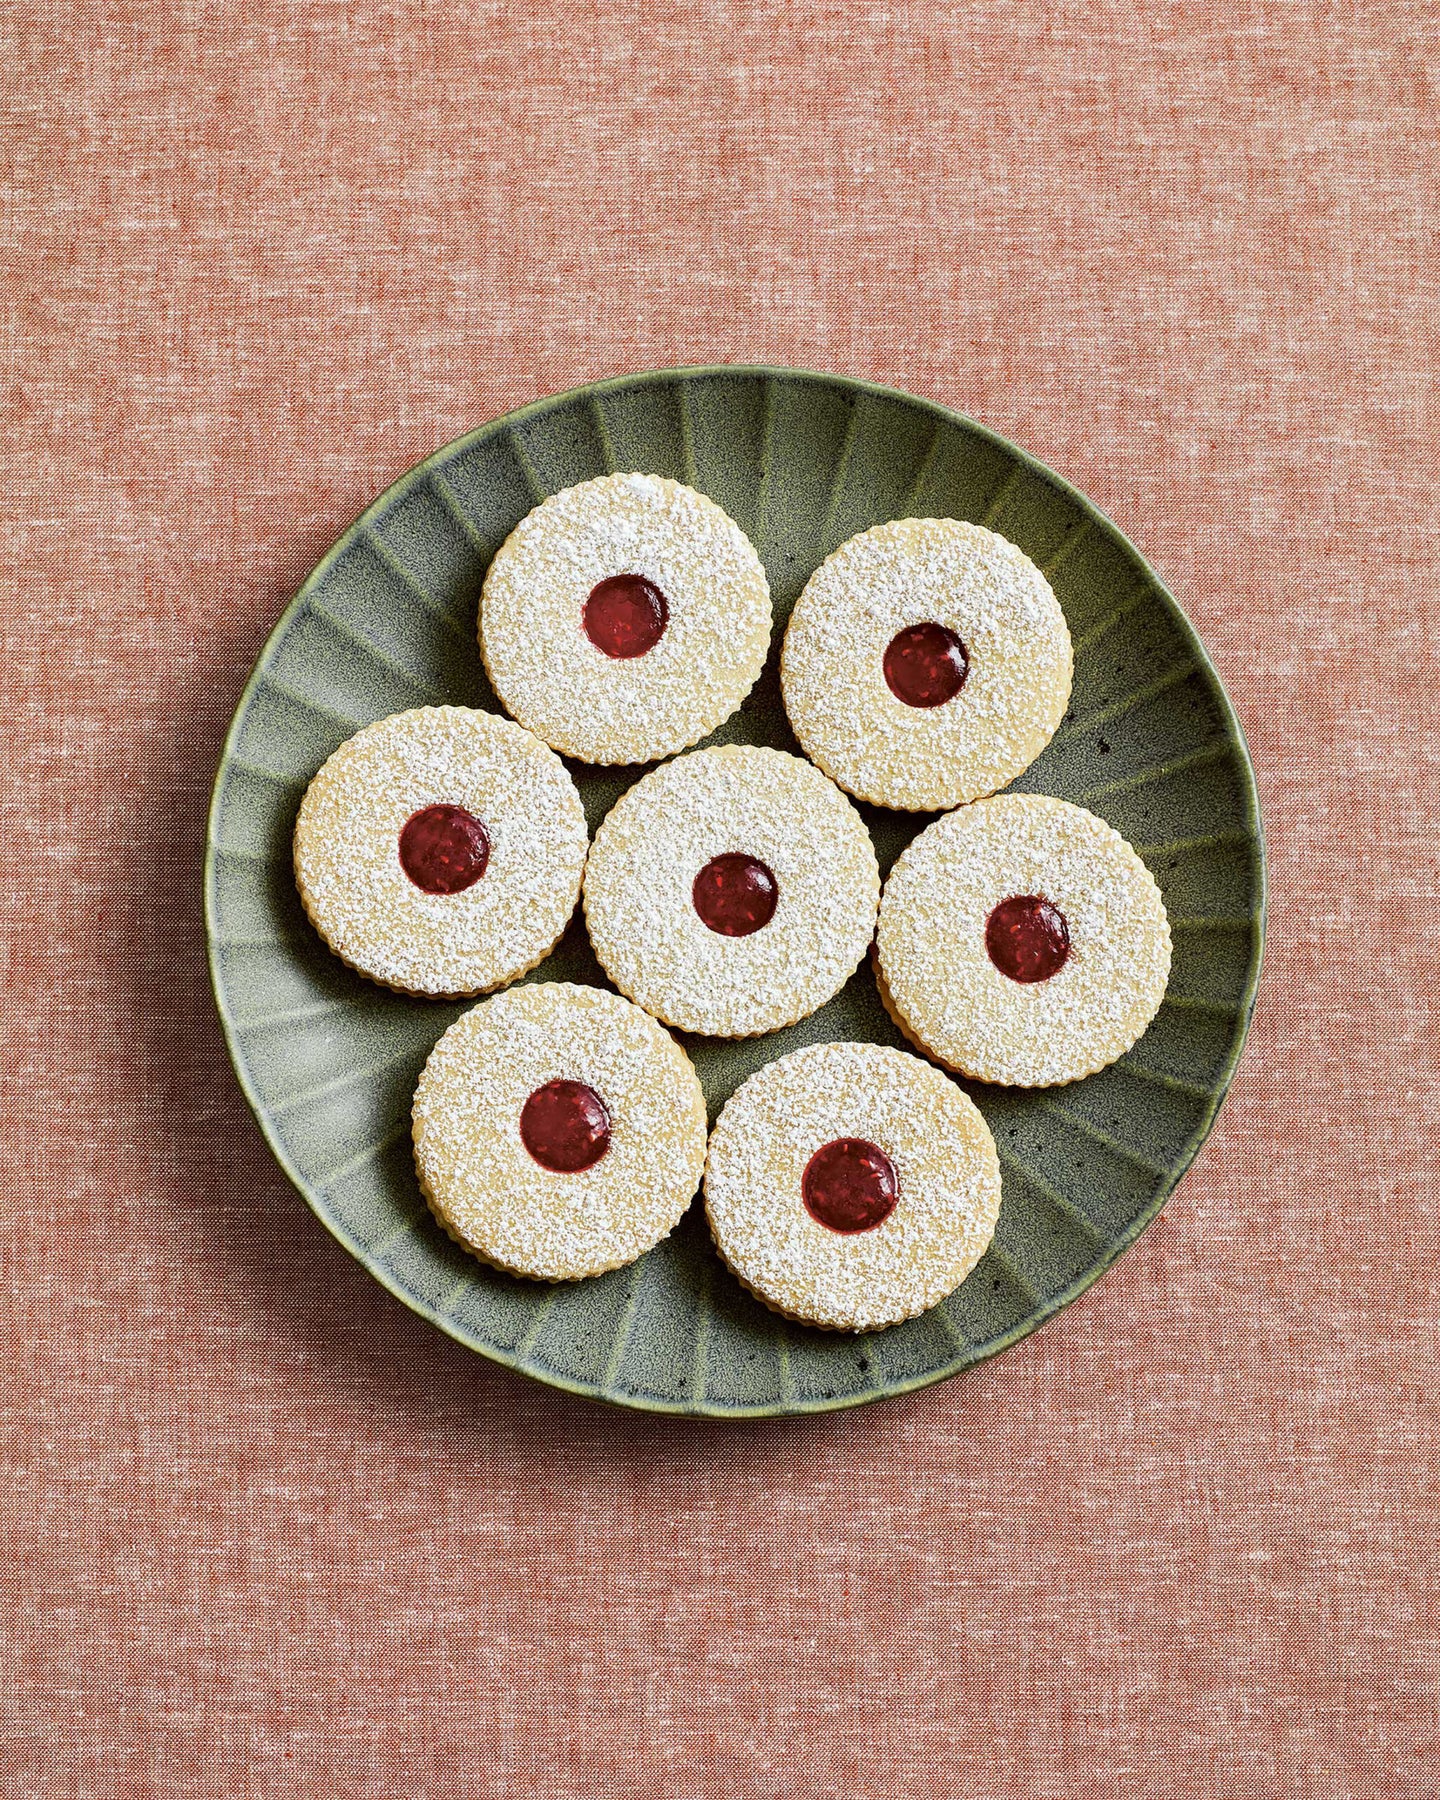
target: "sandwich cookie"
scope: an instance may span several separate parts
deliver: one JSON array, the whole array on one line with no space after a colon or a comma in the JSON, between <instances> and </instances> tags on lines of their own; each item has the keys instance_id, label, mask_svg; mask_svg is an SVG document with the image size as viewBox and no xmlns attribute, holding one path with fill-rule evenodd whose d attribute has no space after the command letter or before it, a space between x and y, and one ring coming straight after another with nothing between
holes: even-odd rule
<instances>
[{"instance_id":1,"label":"sandwich cookie","mask_svg":"<svg viewBox=\"0 0 1440 1800\"><path fill-rule=\"evenodd\" d=\"M781 671L786 710L803 748L838 784L862 799L894 809L946 809L994 792L1018 776L1043 751L1065 714L1071 687L1073 649L1062 611L1043 573L1017 546L985 527L954 520L904 519L877 526L847 541L813 575L796 603L783 644Z\"/></svg>"},{"instance_id":2,"label":"sandwich cookie","mask_svg":"<svg viewBox=\"0 0 1440 1800\"><path fill-rule=\"evenodd\" d=\"M580 483L545 500L522 520L498 550L482 586L479 635L484 661L495 691L511 714L555 749L589 763L620 764L653 760L688 748L735 711L758 677L769 649L772 604L761 559L737 524L713 501L672 479L641 474L615 474Z\"/></svg>"},{"instance_id":3,"label":"sandwich cookie","mask_svg":"<svg viewBox=\"0 0 1440 1800\"><path fill-rule=\"evenodd\" d=\"M439 1040L422 1073L413 1104L414 1153L420 1185L437 1219L457 1242L495 1266L521 1276L552 1281L579 1279L630 1263L670 1233L693 1197L703 1171L707 1114L698 1079L685 1053L646 1012L613 994L572 984L536 982L499 994L463 1015Z\"/></svg>"},{"instance_id":4,"label":"sandwich cookie","mask_svg":"<svg viewBox=\"0 0 1440 1800\"><path fill-rule=\"evenodd\" d=\"M295 875L306 913L334 953L357 971L386 986L421 996L467 996L493 989L534 967L554 947L574 911L587 854L587 830L578 790L558 757L521 726L487 713L445 705L418 709L382 719L349 739L324 764L303 796L294 836Z\"/></svg>"},{"instance_id":5,"label":"sandwich cookie","mask_svg":"<svg viewBox=\"0 0 1440 1800\"><path fill-rule=\"evenodd\" d=\"M870 1331L918 1315L954 1291L979 1261L994 1234L1001 1200L1000 1168L992 1135L975 1104L941 1070L905 1052L860 1043L828 1043L794 1051L751 1076L724 1107L711 1138L705 1178L706 1211L719 1252L738 1279L769 1307L791 1318L833 1330Z\"/></svg>"},{"instance_id":6,"label":"sandwich cookie","mask_svg":"<svg viewBox=\"0 0 1440 1800\"><path fill-rule=\"evenodd\" d=\"M910 1040L949 1067L979 1080L1021 1086L1045 1086L1075 1081L1114 1062L1140 1038L1163 1000L1171 963L1171 934L1160 890L1138 855L1109 824L1079 806L1042 795L1004 795L960 808L929 825L897 859L884 889L876 938L882 998Z\"/></svg>"},{"instance_id":7,"label":"sandwich cookie","mask_svg":"<svg viewBox=\"0 0 1440 1800\"><path fill-rule=\"evenodd\" d=\"M871 942L879 888L878 867L868 832L854 807L820 771L800 758L764 748L727 746L690 753L650 773L623 795L597 830L584 892L586 920L598 959L618 989L666 1023L688 1031L733 1038L761 1034L798 1021L828 1001L854 972Z\"/></svg>"}]
</instances>

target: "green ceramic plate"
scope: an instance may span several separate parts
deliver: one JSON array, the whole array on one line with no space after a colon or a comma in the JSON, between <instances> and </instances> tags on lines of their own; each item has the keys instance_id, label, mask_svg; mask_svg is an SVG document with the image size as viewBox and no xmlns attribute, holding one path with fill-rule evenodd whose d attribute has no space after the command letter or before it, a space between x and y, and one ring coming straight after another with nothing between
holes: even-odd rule
<instances>
[{"instance_id":1,"label":"green ceramic plate","mask_svg":"<svg viewBox=\"0 0 1440 1800\"><path fill-rule=\"evenodd\" d=\"M534 404L443 449L385 493L327 555L281 618L242 697L215 782L205 877L209 944L217 1002L241 1084L282 1167L327 1227L392 1293L463 1343L527 1375L574 1392L639 1408L720 1416L806 1412L856 1404L944 1378L1017 1341L1092 1283L1154 1216L1205 1138L1236 1065L1253 1003L1263 937L1263 855L1252 770L1229 702L1188 621L1128 541L1070 486L990 432L934 404L854 380L775 369L718 367L621 377ZM995 1244L955 1295L920 1320L854 1339L788 1325L748 1298L714 1255L698 1203L671 1238L629 1269L558 1289L508 1278L463 1254L434 1225L418 1192L410 1155L409 1100L426 1055L463 1006L395 997L351 973L327 952L302 915L291 874L291 832L301 793L324 759L362 724L420 704L451 702L499 710L476 651L476 602L486 563L513 525L544 496L601 472L633 469L679 477L727 507L760 549L776 597L776 649L793 600L818 562L856 531L896 516L949 516L988 523L1021 545L1048 573L1068 617L1077 655L1072 709L1053 743L1016 786L1084 803L1134 842L1164 889L1176 943L1166 1003L1135 1051L1101 1075L1049 1094L974 1087L1001 1150L1005 1196ZM866 968L824 1009L798 1026L750 1043L685 1038L714 1112L755 1067L806 1042L840 1038L899 1044ZM713 739L797 748L783 713L774 655L753 695ZM603 982L578 917L556 951L530 978ZM640 771L574 769L592 828ZM863 808L885 869L928 817Z\"/></svg>"}]
</instances>

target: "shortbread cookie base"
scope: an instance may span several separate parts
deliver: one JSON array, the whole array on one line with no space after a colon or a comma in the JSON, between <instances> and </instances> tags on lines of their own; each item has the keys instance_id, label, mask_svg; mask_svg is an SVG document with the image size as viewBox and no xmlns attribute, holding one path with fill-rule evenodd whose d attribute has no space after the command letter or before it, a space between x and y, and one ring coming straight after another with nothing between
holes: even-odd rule
<instances>
[{"instance_id":1,"label":"shortbread cookie base","mask_svg":"<svg viewBox=\"0 0 1440 1800\"><path fill-rule=\"evenodd\" d=\"M1001 1198L1000 1168L993 1139L977 1107L949 1078L919 1057L869 1044L833 1043L807 1047L766 1066L739 1087L721 1114L711 1138L705 1176L706 1212L719 1252L738 1280L771 1309L800 1322L851 1332L879 1329L922 1313L954 1291L978 1262L993 1236ZM895 1167L900 1195L891 1215L869 1231L838 1234L813 1219L803 1204L801 1184L806 1164L822 1145L841 1137L867 1138L885 1152Z\"/></svg>"},{"instance_id":2,"label":"shortbread cookie base","mask_svg":"<svg viewBox=\"0 0 1440 1800\"><path fill-rule=\"evenodd\" d=\"M1018 776L1044 749L1064 716L1071 689L1073 654L1064 615L1043 573L1017 546L985 527L954 520L904 519L877 526L847 541L814 573L795 606L783 644L781 670L785 706L805 753L858 798L896 809L945 809L994 792ZM933 708L909 707L891 692L883 672L884 651L900 630L928 621L953 629L965 645L969 667L964 685L954 699Z\"/></svg>"},{"instance_id":3,"label":"shortbread cookie base","mask_svg":"<svg viewBox=\"0 0 1440 1800\"><path fill-rule=\"evenodd\" d=\"M704 1167L707 1110L690 1060L664 1029L635 1005L603 990L564 983L534 983L499 994L463 1015L438 1042L422 1073L413 1105L414 1154L421 1191L441 1225L461 1246L506 1272L544 1281L573 1281L630 1263L671 1233L693 1197ZM594 1167L571 1174L552 1173L535 1162L520 1139L519 1118L528 1096L552 1079L582 1081L602 1097L612 1122L609 1149Z\"/></svg>"},{"instance_id":4,"label":"shortbread cookie base","mask_svg":"<svg viewBox=\"0 0 1440 1800\"><path fill-rule=\"evenodd\" d=\"M1159 887L1134 851L1110 825L1079 806L1045 796L1008 795L977 802L933 822L896 860L882 897L877 939L881 999L906 1036L947 1067L981 1081L1031 1087L1066 1084L1096 1072L1122 1056L1140 1038L1163 1000L1171 963L1171 935ZM993 908L1006 898L1043 895L1066 916L1071 947L1064 965L1049 980L1018 984L995 967L985 947L985 924Z\"/></svg>"},{"instance_id":5,"label":"shortbread cookie base","mask_svg":"<svg viewBox=\"0 0 1440 1800\"><path fill-rule=\"evenodd\" d=\"M508 712L554 748L588 763L636 764L673 754L695 744L734 712L754 684L768 655L772 618L769 586L759 556L737 524L709 498L672 479L635 473L598 477L551 496L522 520L498 550L483 583L479 640L489 678ZM670 611L663 637L645 655L612 659L590 642L582 627L583 607L596 583L624 572L644 576L663 591Z\"/></svg>"},{"instance_id":6,"label":"shortbread cookie base","mask_svg":"<svg viewBox=\"0 0 1440 1800\"><path fill-rule=\"evenodd\" d=\"M500 981L480 986L453 990L408 986L395 979L387 979L367 968L326 939L327 946L340 962L375 985L409 998L422 999L459 999L472 998L519 979L539 966L557 946L566 926L562 925L553 938L536 952L524 965ZM326 934L306 886L297 883L303 908L311 924L324 939Z\"/></svg>"},{"instance_id":7,"label":"shortbread cookie base","mask_svg":"<svg viewBox=\"0 0 1440 1800\"><path fill-rule=\"evenodd\" d=\"M727 746L691 753L652 772L625 793L598 829L587 869L583 906L592 942L605 972L621 991L671 1026L726 1038L759 1035L799 1021L828 1001L854 972L872 939L879 888L878 866L867 829L852 804L821 772L799 758L767 748ZM696 875L713 857L736 852L756 857L773 871L779 900L771 922L749 936L727 937L709 930L695 911L691 893Z\"/></svg>"},{"instance_id":8,"label":"shortbread cookie base","mask_svg":"<svg viewBox=\"0 0 1440 1800\"><path fill-rule=\"evenodd\" d=\"M330 757L310 784L300 808L294 835L294 866L302 904L314 927L342 962L385 987L422 997L465 997L488 991L534 968L555 945L575 911L588 845L583 807L574 783L558 757L524 728L491 714L445 705L394 715L360 731ZM461 894L431 895L411 882L399 860L399 833L412 814L437 802L463 806L484 822L491 850L484 875Z\"/></svg>"}]
</instances>

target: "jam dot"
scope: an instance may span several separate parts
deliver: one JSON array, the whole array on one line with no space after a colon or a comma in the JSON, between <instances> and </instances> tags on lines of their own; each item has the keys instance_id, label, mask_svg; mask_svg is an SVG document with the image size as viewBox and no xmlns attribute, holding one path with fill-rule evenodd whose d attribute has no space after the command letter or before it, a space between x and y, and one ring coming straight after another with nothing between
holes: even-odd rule
<instances>
[{"instance_id":1,"label":"jam dot","mask_svg":"<svg viewBox=\"0 0 1440 1800\"><path fill-rule=\"evenodd\" d=\"M586 1084L558 1078L542 1085L529 1096L521 1112L519 1127L522 1141L532 1158L545 1169L559 1173L576 1173L592 1167L608 1152L611 1130L609 1113L599 1095Z\"/></svg>"},{"instance_id":2,"label":"jam dot","mask_svg":"<svg viewBox=\"0 0 1440 1800\"><path fill-rule=\"evenodd\" d=\"M1063 967L1070 952L1070 935L1065 915L1042 895L1009 897L994 908L987 920L985 934L987 952L997 969L1016 982L1027 984L1049 979Z\"/></svg>"},{"instance_id":3,"label":"jam dot","mask_svg":"<svg viewBox=\"0 0 1440 1800\"><path fill-rule=\"evenodd\" d=\"M665 595L656 585L638 574L626 573L603 579L593 587L582 611L582 626L591 643L612 659L633 659L647 654L661 639L668 623L669 609Z\"/></svg>"},{"instance_id":4,"label":"jam dot","mask_svg":"<svg viewBox=\"0 0 1440 1800\"><path fill-rule=\"evenodd\" d=\"M883 669L888 687L906 706L927 709L941 706L956 696L965 684L969 667L968 653L963 642L954 632L939 623L927 622L909 627L894 635L884 654Z\"/></svg>"},{"instance_id":5,"label":"jam dot","mask_svg":"<svg viewBox=\"0 0 1440 1800\"><path fill-rule=\"evenodd\" d=\"M461 806L441 803L428 806L412 814L399 835L399 858L407 876L419 888L430 894L451 895L468 889L484 875L490 852L490 839L483 822Z\"/></svg>"},{"instance_id":6,"label":"jam dot","mask_svg":"<svg viewBox=\"0 0 1440 1800\"><path fill-rule=\"evenodd\" d=\"M740 853L726 853L711 860L700 870L692 886L692 900L696 913L711 931L730 937L748 936L766 926L774 915L778 900L778 884L774 873L761 861Z\"/></svg>"},{"instance_id":7,"label":"jam dot","mask_svg":"<svg viewBox=\"0 0 1440 1800\"><path fill-rule=\"evenodd\" d=\"M821 1147L809 1160L802 1178L802 1197L807 1211L820 1224L839 1233L856 1233L872 1229L888 1217L898 1200L898 1182L894 1166L886 1154L874 1143L860 1138L838 1138Z\"/></svg>"}]
</instances>

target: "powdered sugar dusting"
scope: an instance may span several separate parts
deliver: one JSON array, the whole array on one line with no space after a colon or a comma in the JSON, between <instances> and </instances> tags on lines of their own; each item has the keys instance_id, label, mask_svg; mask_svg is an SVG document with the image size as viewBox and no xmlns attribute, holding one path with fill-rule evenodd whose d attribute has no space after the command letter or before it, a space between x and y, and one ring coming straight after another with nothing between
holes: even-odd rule
<instances>
[{"instance_id":1,"label":"powdered sugar dusting","mask_svg":"<svg viewBox=\"0 0 1440 1800\"><path fill-rule=\"evenodd\" d=\"M302 802L295 833L295 874L308 915L337 955L366 975L404 991L434 995L470 995L507 982L535 965L556 943L575 908L587 851L586 826L578 789L557 756L525 729L491 714L449 706L414 709L368 726L338 749L315 776ZM490 856L483 878L459 894L427 894L411 882L398 859L399 832L413 813L436 802L461 805L483 821L490 839Z\"/></svg>"},{"instance_id":2,"label":"powdered sugar dusting","mask_svg":"<svg viewBox=\"0 0 1440 1800\"><path fill-rule=\"evenodd\" d=\"M650 773L624 794L597 831L586 878L584 907L592 941L605 971L622 991L673 1026L713 1035L744 1036L769 1031L807 1016L839 990L863 958L873 933L879 890L878 866L868 832L854 807L822 773L798 757L767 749L729 746L691 753ZM772 921L748 937L726 937L709 930L695 911L691 894L696 875L711 858L730 852L764 861L777 877L778 903Z\"/></svg>"},{"instance_id":3,"label":"powdered sugar dusting","mask_svg":"<svg viewBox=\"0 0 1440 1800\"><path fill-rule=\"evenodd\" d=\"M1002 1193L994 1140L976 1106L950 1079L922 1060L903 1052L857 1043L831 1043L802 1049L770 1064L744 1083L724 1108L711 1139L705 1183L707 1213L720 1253L741 1281L779 1311L829 1328L856 1331L891 1325L926 1310L954 1290L978 1261L993 1236ZM816 1222L803 1205L801 1183L806 1164L821 1146L843 1136L873 1141L892 1160L898 1180L898 1204L883 1222L867 1232L839 1234Z\"/></svg>"},{"instance_id":4,"label":"powdered sugar dusting","mask_svg":"<svg viewBox=\"0 0 1440 1800\"><path fill-rule=\"evenodd\" d=\"M577 1279L631 1262L672 1231L695 1192L705 1160L706 1116L701 1088L688 1059L673 1039L640 1008L602 990L562 983L536 983L501 994L469 1011L440 1038L421 1076L413 1107L415 1157L421 1185L439 1219L457 1240L490 1262L518 1274L549 1280ZM544 1170L527 1152L518 1132L521 1110L534 1089L557 1078L582 1082L601 1096L611 1119L610 1147L597 1164L576 1174Z\"/></svg>"},{"instance_id":5,"label":"powdered sugar dusting","mask_svg":"<svg viewBox=\"0 0 1440 1800\"><path fill-rule=\"evenodd\" d=\"M963 807L928 826L896 861L883 894L877 941L884 989L900 1021L921 1045L945 1063L979 1079L1027 1087L1074 1081L1111 1063L1138 1039L1161 1004L1169 974L1172 943L1163 901L1152 875L1117 831L1084 808L1045 796L1005 795ZM1061 969L1047 980L1022 985L999 972L985 949L985 925L990 913L1004 898L1042 894L1065 915L1070 935L1070 953Z\"/></svg>"},{"instance_id":6,"label":"powdered sugar dusting","mask_svg":"<svg viewBox=\"0 0 1440 1800\"><path fill-rule=\"evenodd\" d=\"M795 606L782 651L783 695L792 724L806 752L847 790L879 804L906 810L949 807L993 792L1015 778L1045 747L1064 715L1071 687L1072 649L1064 616L1043 574L1017 546L985 527L959 521L907 519L878 526L847 541L814 573ZM883 674L884 650L898 631L928 621L956 631L969 653L969 674L959 694L938 708L910 708L890 691Z\"/></svg>"},{"instance_id":7,"label":"powdered sugar dusting","mask_svg":"<svg viewBox=\"0 0 1440 1800\"><path fill-rule=\"evenodd\" d=\"M547 498L515 528L492 561L481 596L480 641L490 679L508 711L553 747L592 763L629 763L670 755L699 740L732 713L758 678L770 645L771 605L767 579L757 553L737 524L713 501L672 479L635 473L599 477ZM658 643L641 657L609 658L586 638L581 622L584 603L598 581L623 573L642 575L661 589L669 605L668 625Z\"/></svg>"}]
</instances>

